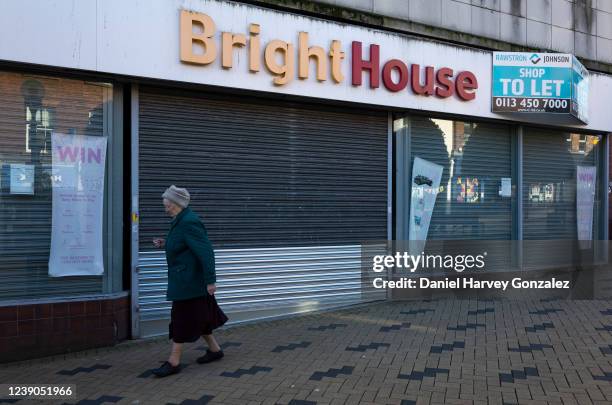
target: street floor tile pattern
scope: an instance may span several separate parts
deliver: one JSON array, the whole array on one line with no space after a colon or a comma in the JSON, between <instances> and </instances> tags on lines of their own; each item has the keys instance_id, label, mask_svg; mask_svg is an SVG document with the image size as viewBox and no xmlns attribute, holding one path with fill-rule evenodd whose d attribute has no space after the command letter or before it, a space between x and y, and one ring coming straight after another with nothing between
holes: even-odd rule
<instances>
[{"instance_id":1,"label":"street floor tile pattern","mask_svg":"<svg viewBox=\"0 0 612 405\"><path fill-rule=\"evenodd\" d=\"M437 404L612 404L612 301L581 301L537 300L527 301L429 300L376 303L319 313L225 328L216 334L226 354L221 361L200 365L195 361L206 347L202 342L186 345L181 373L160 380L149 372L166 359L170 346L168 340L160 338L122 343L115 347L0 366L0 384L76 384L77 399L68 400L0 400L0 404L43 403L91 405L116 404L267 404L271 405L370 404L408 405Z\"/></svg>"}]
</instances>

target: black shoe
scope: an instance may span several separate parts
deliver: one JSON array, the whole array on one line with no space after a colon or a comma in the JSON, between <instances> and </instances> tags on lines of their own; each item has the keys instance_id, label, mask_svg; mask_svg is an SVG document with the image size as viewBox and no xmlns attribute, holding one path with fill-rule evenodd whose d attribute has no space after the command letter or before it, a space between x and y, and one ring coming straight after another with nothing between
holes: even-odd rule
<instances>
[{"instance_id":1,"label":"black shoe","mask_svg":"<svg viewBox=\"0 0 612 405\"><path fill-rule=\"evenodd\" d=\"M208 363L219 360L223 357L224 357L224 354L222 350L216 351L218 352L213 352L208 349L207 349L205 355L198 358L197 359L197 363L202 364Z\"/></svg>"},{"instance_id":2,"label":"black shoe","mask_svg":"<svg viewBox=\"0 0 612 405\"><path fill-rule=\"evenodd\" d=\"M165 377L170 375L179 373L181 368L180 365L174 366L172 366L167 360L162 366L156 369L151 370L153 374L157 376L158 377Z\"/></svg>"}]
</instances>

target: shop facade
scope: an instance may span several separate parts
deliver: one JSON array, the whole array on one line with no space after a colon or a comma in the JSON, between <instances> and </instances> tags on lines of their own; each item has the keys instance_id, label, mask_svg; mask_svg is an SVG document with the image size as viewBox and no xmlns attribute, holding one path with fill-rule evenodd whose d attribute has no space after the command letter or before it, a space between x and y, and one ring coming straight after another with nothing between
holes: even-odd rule
<instances>
[{"instance_id":1,"label":"shop facade","mask_svg":"<svg viewBox=\"0 0 612 405\"><path fill-rule=\"evenodd\" d=\"M191 3L158 1L143 8L113 0L99 5L82 2L70 13L72 2L60 2L53 12L71 14L72 31L53 30L43 42L14 24L0 29L0 33L19 33L17 42L0 50L0 84L1 88L0 133L2 243L0 301L3 329L1 352L20 341L33 345L52 336L58 341L40 354L108 344L129 337L144 337L166 333L170 303L164 301L167 269L164 252L154 249L152 239L165 235L169 221L164 212L160 195L171 183L190 189L193 209L202 216L215 249L220 302L235 321L254 320L389 298L384 291L364 292L361 273L361 246L365 241L410 239L412 172L416 157L442 167L435 204L425 239L532 240L578 240L577 167L589 167L595 175L590 239L608 239L609 134L612 124L607 109L612 76L590 72L588 123L562 121L555 115L492 113L492 52L226 1L205 0ZM98 232L102 274L49 276L54 235L54 186L57 179L52 150L57 133L94 142L96 137L107 138L101 199L102 225ZM63 335L76 330L104 331L103 336L66 345ZM523 255L525 268L544 266L537 253ZM16 1L7 10L17 16L23 13ZM11 170L30 170L21 176L11 176ZM32 192L23 192L30 175Z\"/></svg>"}]
</instances>

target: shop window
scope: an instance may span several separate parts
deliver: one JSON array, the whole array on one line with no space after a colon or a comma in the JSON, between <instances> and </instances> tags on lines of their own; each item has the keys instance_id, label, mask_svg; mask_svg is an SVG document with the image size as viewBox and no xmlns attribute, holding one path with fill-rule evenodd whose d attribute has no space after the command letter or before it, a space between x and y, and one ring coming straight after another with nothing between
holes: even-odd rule
<instances>
[{"instance_id":1,"label":"shop window","mask_svg":"<svg viewBox=\"0 0 612 405\"><path fill-rule=\"evenodd\" d=\"M433 209L430 224L426 234L426 239L473 239L508 240L512 239L512 139L509 126L417 117L410 117L410 150L411 154L410 171L414 169L415 158L423 159L441 169L438 193L432 207L424 207L424 209ZM418 198L415 198L407 204L415 203L412 213L417 212ZM420 187L413 185L410 194L417 196ZM416 239L423 239L424 234L410 236ZM423 205L428 205L428 200L424 199Z\"/></svg>"},{"instance_id":2,"label":"shop window","mask_svg":"<svg viewBox=\"0 0 612 405\"><path fill-rule=\"evenodd\" d=\"M524 257L527 267L564 266L582 258L584 251L577 249L576 240L596 240L601 238L601 229L598 225L601 217L601 155L601 136L573 133L532 128L527 128L524 135L523 168L523 238L530 241L525 247Z\"/></svg>"},{"instance_id":3,"label":"shop window","mask_svg":"<svg viewBox=\"0 0 612 405\"><path fill-rule=\"evenodd\" d=\"M54 209L53 186L59 184L62 178L66 185L75 180L68 177L53 161L52 144L55 134L63 134L76 137L91 135L101 138L106 136L111 132L102 112L111 108L109 93L111 87L94 83L36 75L36 76L0 71L0 169L0 280L0 301L7 300L80 295L103 292L104 279L106 275L90 276L50 277L49 264L52 241L52 228L62 224L52 223ZM66 203L64 215L82 215L75 208ZM87 154L71 150L74 160L90 158ZM86 224L74 234L86 235L89 230ZM72 244L73 250L79 247Z\"/></svg>"},{"instance_id":4,"label":"shop window","mask_svg":"<svg viewBox=\"0 0 612 405\"><path fill-rule=\"evenodd\" d=\"M592 224L591 238L598 238L597 229L601 191L597 185L601 175L599 168L601 162L600 142L602 136L558 132L539 129L527 128L524 137L524 186L524 239L561 239L574 240L578 239L578 216L577 193L589 192L590 188L578 187L579 170L591 170L594 175L594 182L588 186L593 188L592 209L579 211L583 215L588 215Z\"/></svg>"}]
</instances>

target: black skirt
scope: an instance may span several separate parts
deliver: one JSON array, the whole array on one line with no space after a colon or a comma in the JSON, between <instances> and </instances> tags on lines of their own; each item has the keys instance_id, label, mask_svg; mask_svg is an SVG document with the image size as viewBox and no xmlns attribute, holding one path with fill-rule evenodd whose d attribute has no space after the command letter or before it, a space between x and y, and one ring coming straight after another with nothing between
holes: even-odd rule
<instances>
[{"instance_id":1,"label":"black skirt","mask_svg":"<svg viewBox=\"0 0 612 405\"><path fill-rule=\"evenodd\" d=\"M171 320L169 326L169 338L178 343L196 342L202 335L211 335L212 331L226 323L228 319L227 317L218 305L214 296L206 295L206 296L185 300L177 301L173 301L171 312Z\"/></svg>"}]
</instances>

